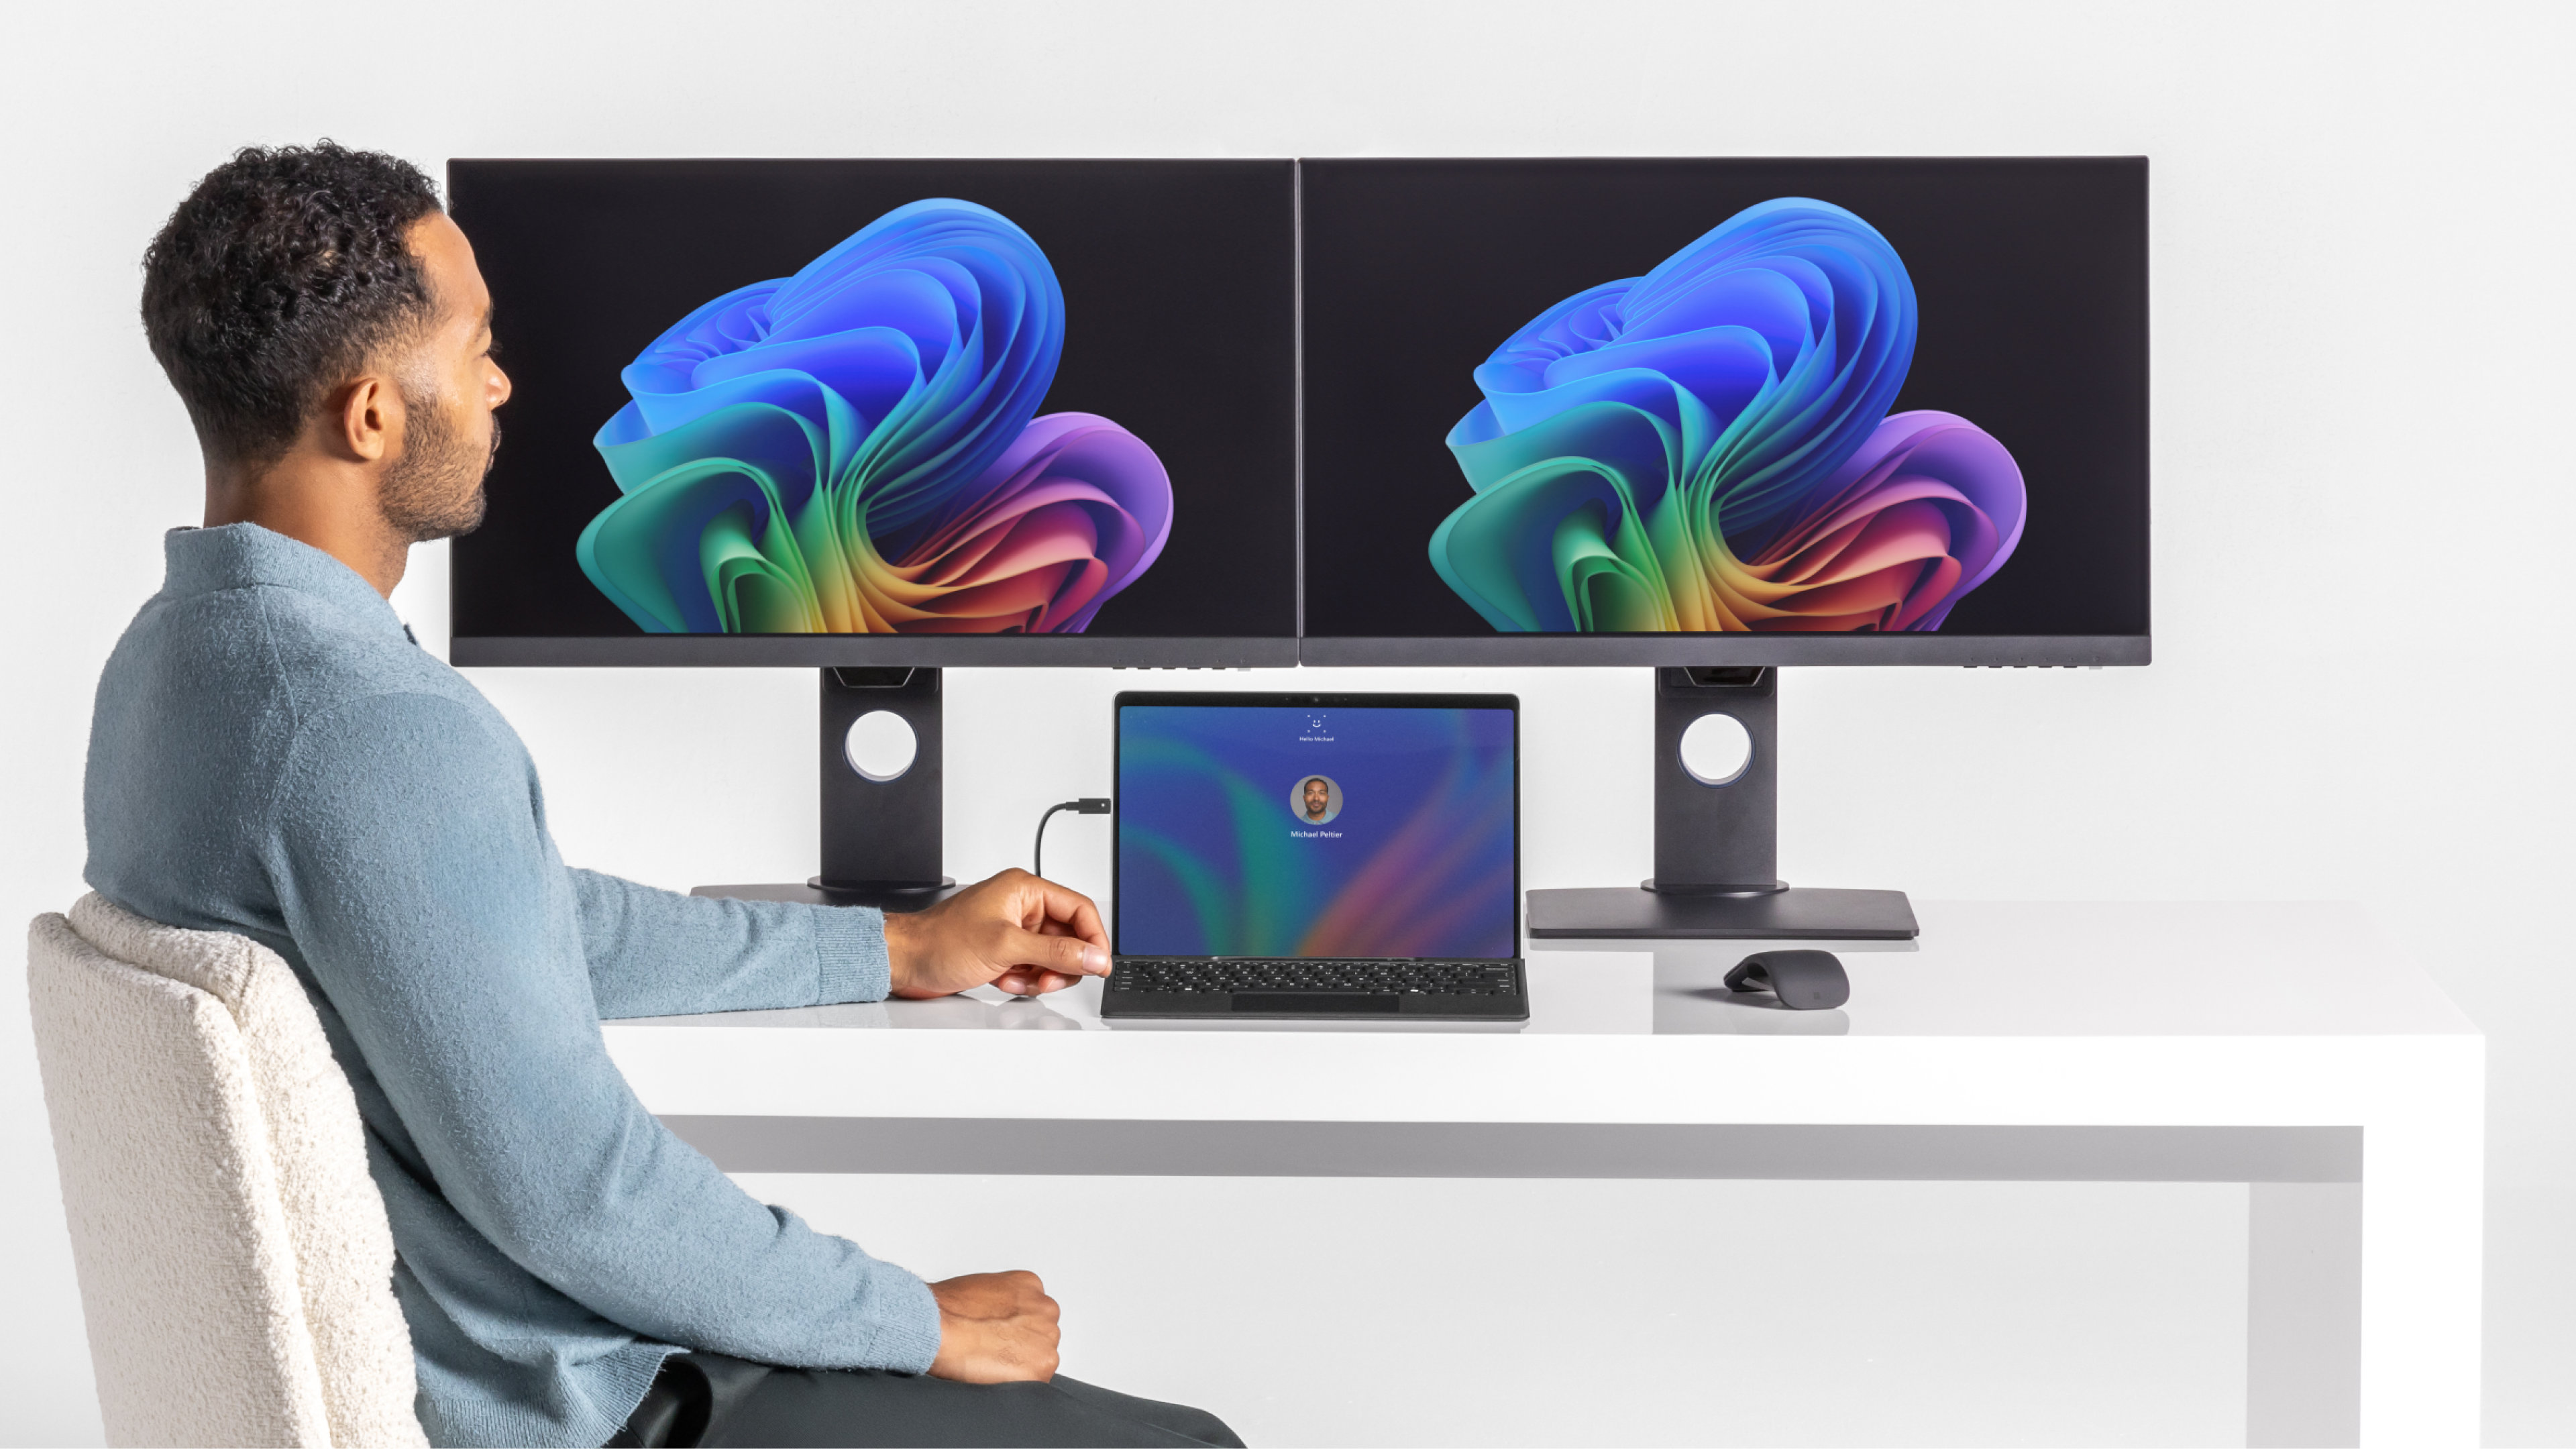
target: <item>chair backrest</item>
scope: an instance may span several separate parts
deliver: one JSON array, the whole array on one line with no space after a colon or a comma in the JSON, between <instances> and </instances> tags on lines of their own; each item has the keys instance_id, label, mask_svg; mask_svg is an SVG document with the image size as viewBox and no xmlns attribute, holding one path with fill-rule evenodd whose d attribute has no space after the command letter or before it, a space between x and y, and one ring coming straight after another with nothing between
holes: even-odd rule
<instances>
[{"instance_id":1,"label":"chair backrest","mask_svg":"<svg viewBox=\"0 0 2576 1449\"><path fill-rule=\"evenodd\" d=\"M134 916L91 894L66 916L42 915L30 927L29 984L38 1053L105 1426L113 1444L422 1445L410 1340L391 1288L393 1248L381 1198L367 1171L363 1125L310 1002L282 958L240 935L175 930Z\"/></svg>"}]
</instances>

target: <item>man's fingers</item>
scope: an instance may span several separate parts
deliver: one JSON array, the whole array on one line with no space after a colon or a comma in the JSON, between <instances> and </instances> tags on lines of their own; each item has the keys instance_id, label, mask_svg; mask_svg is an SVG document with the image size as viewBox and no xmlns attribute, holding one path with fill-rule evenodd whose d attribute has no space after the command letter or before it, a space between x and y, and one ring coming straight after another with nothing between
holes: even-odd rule
<instances>
[{"instance_id":1,"label":"man's fingers","mask_svg":"<svg viewBox=\"0 0 2576 1449\"><path fill-rule=\"evenodd\" d=\"M1079 905L1070 923L1075 934L1106 952L1110 944L1109 937L1095 904L1086 897L1078 897Z\"/></svg>"},{"instance_id":2,"label":"man's fingers","mask_svg":"<svg viewBox=\"0 0 2576 1449\"><path fill-rule=\"evenodd\" d=\"M1070 930L1073 936L1096 945L1106 951L1108 938L1095 905L1088 897L1041 877L1031 876L1026 884L1035 893L1036 919L1023 922L1036 929L1047 923L1056 923Z\"/></svg>"},{"instance_id":3,"label":"man's fingers","mask_svg":"<svg viewBox=\"0 0 2576 1449\"><path fill-rule=\"evenodd\" d=\"M1078 936L1049 936L1026 930L1012 930L1003 957L1013 965L1036 967L1070 976L1106 975L1111 967L1105 941L1094 943Z\"/></svg>"},{"instance_id":4,"label":"man's fingers","mask_svg":"<svg viewBox=\"0 0 2576 1449\"><path fill-rule=\"evenodd\" d=\"M1016 995L1031 996L1057 991L1076 984L1080 979L1035 967L1016 967L997 978L994 984L1000 989Z\"/></svg>"}]
</instances>

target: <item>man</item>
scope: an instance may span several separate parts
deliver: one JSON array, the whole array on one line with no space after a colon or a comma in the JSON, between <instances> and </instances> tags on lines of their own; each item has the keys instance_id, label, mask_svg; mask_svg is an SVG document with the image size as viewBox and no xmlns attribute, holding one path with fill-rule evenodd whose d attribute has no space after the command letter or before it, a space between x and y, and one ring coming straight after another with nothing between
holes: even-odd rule
<instances>
[{"instance_id":1,"label":"man","mask_svg":"<svg viewBox=\"0 0 2576 1449\"><path fill-rule=\"evenodd\" d=\"M1326 818L1330 803L1330 784L1324 777L1308 777L1303 783L1303 808L1306 819L1311 823L1322 824Z\"/></svg>"},{"instance_id":2,"label":"man","mask_svg":"<svg viewBox=\"0 0 2576 1449\"><path fill-rule=\"evenodd\" d=\"M142 307L148 340L190 413L205 456L205 526L167 535L167 581L116 646L99 688L87 773L88 881L124 908L169 924L250 935L295 967L356 1093L399 1253L394 1285L413 1334L422 1421L434 1442L461 1444L1237 1443L1214 1417L1057 1379L1057 1306L1028 1272L977 1274L932 1284L750 1198L642 1109L603 1051L600 1018L945 994L985 983L1038 995L1108 971L1105 932L1090 900L1012 871L916 915L688 898L563 866L549 838L533 765L508 725L465 679L416 647L387 603L412 544L473 529L509 383L494 360L489 295L464 235L442 212L431 180L405 162L327 144L243 152L204 179L150 246Z\"/></svg>"}]
</instances>

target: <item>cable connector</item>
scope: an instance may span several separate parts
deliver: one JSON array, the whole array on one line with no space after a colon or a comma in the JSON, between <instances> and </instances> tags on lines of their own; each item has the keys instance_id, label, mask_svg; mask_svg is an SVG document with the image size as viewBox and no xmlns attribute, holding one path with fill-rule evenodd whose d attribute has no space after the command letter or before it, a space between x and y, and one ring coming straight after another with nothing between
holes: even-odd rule
<instances>
[{"instance_id":1,"label":"cable connector","mask_svg":"<svg viewBox=\"0 0 2576 1449\"><path fill-rule=\"evenodd\" d=\"M1042 877L1043 843L1047 825L1055 813L1067 811L1079 814L1099 815L1111 813L1114 807L1113 800L1107 797L1083 797L1052 806L1042 815L1033 850L1032 873Z\"/></svg>"}]
</instances>

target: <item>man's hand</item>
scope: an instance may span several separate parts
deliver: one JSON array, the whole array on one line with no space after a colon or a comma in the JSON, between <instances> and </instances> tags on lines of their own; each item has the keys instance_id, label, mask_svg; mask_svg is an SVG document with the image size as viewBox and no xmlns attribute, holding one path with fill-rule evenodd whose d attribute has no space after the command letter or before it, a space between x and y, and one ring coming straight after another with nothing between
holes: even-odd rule
<instances>
[{"instance_id":1,"label":"man's hand","mask_svg":"<svg viewBox=\"0 0 2576 1449\"><path fill-rule=\"evenodd\" d=\"M1017 869L1009 869L918 913L886 913L884 923L893 996L912 998L943 996L988 983L1017 995L1034 996L1075 984L1084 975L1107 975L1110 967L1107 935L1095 905L1083 895Z\"/></svg>"},{"instance_id":2,"label":"man's hand","mask_svg":"<svg viewBox=\"0 0 2576 1449\"><path fill-rule=\"evenodd\" d=\"M973 1384L1052 1379L1059 1362L1059 1304L1044 1292L1040 1277L1026 1270L963 1275L929 1285L941 1312L941 1343L928 1374Z\"/></svg>"}]
</instances>

